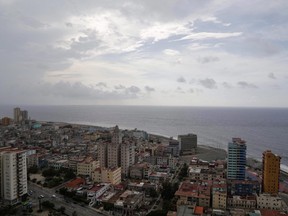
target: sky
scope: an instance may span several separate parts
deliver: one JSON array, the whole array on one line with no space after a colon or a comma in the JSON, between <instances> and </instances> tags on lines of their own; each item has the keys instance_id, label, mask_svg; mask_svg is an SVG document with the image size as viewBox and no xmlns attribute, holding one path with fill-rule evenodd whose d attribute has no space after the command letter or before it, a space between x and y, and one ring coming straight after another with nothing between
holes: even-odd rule
<instances>
[{"instance_id":1,"label":"sky","mask_svg":"<svg viewBox=\"0 0 288 216\"><path fill-rule=\"evenodd\" d=\"M287 95L288 91L288 0L254 0L250 1L236 0L126 0L101 0L51 0L47 1L31 0L0 0L0 92L1 104L26 105L139 105L174 106L205 106L288 107Z\"/></svg>"}]
</instances>

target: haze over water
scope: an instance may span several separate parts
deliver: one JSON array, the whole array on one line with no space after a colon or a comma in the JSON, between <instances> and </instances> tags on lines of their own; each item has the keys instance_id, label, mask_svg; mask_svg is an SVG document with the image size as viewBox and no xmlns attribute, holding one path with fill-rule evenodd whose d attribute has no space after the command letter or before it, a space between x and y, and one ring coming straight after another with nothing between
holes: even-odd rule
<instances>
[{"instance_id":1,"label":"haze over water","mask_svg":"<svg viewBox=\"0 0 288 216\"><path fill-rule=\"evenodd\" d=\"M150 133L160 134L169 137L176 137L181 134L194 133L198 135L198 144L211 146L226 149L229 141L234 137L240 137L247 141L247 154L257 159L261 159L263 151L269 149L282 157L281 163L287 167L288 159L288 109L276 108L219 108L197 107L165 107L143 106L19 106L23 109L28 110L30 118L42 121L51 121L77 123L109 127L117 124L122 129L135 129L144 130ZM0 106L0 116L8 116L13 117L13 106Z\"/></svg>"}]
</instances>

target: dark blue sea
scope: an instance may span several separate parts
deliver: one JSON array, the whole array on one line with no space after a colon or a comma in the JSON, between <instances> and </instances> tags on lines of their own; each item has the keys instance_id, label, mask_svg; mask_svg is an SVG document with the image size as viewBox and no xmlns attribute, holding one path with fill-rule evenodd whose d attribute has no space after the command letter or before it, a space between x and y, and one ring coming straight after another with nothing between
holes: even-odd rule
<instances>
[{"instance_id":1,"label":"dark blue sea","mask_svg":"<svg viewBox=\"0 0 288 216\"><path fill-rule=\"evenodd\" d=\"M198 135L198 144L211 146L226 149L229 141L234 137L239 137L247 141L247 155L256 159L261 159L263 151L269 149L282 157L282 164L287 167L288 161L288 108L219 108L197 107L178 107L134 106L96 106L20 106L20 108L28 111L30 118L38 120L77 123L109 127L117 125L123 129L137 129L169 137L176 137L181 134L194 133ZM0 117L7 116L13 117L13 106L0 106Z\"/></svg>"}]
</instances>

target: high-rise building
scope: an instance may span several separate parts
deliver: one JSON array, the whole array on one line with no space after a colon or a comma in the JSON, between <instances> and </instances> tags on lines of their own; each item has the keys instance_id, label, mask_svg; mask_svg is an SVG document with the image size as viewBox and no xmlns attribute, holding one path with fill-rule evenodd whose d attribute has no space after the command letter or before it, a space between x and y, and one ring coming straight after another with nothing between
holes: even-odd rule
<instances>
[{"instance_id":1,"label":"high-rise building","mask_svg":"<svg viewBox=\"0 0 288 216\"><path fill-rule=\"evenodd\" d=\"M245 141L240 138L232 138L232 143L231 141L228 145L228 152L227 171L227 179L236 180L245 180L245 176L246 158L246 141Z\"/></svg>"},{"instance_id":2,"label":"high-rise building","mask_svg":"<svg viewBox=\"0 0 288 216\"><path fill-rule=\"evenodd\" d=\"M195 134L188 134L186 135L179 135L178 138L180 149L180 153L181 155L185 154L194 153L197 148L197 135Z\"/></svg>"},{"instance_id":3,"label":"high-rise building","mask_svg":"<svg viewBox=\"0 0 288 216\"><path fill-rule=\"evenodd\" d=\"M279 183L280 169L280 165L281 157L272 153L271 150L268 150L263 152L263 157L262 161L263 165L262 172L262 192L265 193L273 194L277 194L279 189Z\"/></svg>"},{"instance_id":4,"label":"high-rise building","mask_svg":"<svg viewBox=\"0 0 288 216\"><path fill-rule=\"evenodd\" d=\"M121 167L122 173L124 176L128 176L129 174L129 167L135 164L135 143L131 140L132 141L128 140L121 144Z\"/></svg>"},{"instance_id":5,"label":"high-rise building","mask_svg":"<svg viewBox=\"0 0 288 216\"><path fill-rule=\"evenodd\" d=\"M1 186L1 197L6 203L13 204L18 203L21 199L23 195L27 194L27 173L26 156L26 152L24 151L13 148L0 148L0 170L1 176L0 180Z\"/></svg>"},{"instance_id":6,"label":"high-rise building","mask_svg":"<svg viewBox=\"0 0 288 216\"><path fill-rule=\"evenodd\" d=\"M24 110L22 110L18 107L14 108L14 123L16 123L17 124L22 122L23 121L28 120L28 111Z\"/></svg>"},{"instance_id":7,"label":"high-rise building","mask_svg":"<svg viewBox=\"0 0 288 216\"><path fill-rule=\"evenodd\" d=\"M14 108L14 123L19 123L21 120L21 109L19 107L15 107L17 108Z\"/></svg>"}]
</instances>

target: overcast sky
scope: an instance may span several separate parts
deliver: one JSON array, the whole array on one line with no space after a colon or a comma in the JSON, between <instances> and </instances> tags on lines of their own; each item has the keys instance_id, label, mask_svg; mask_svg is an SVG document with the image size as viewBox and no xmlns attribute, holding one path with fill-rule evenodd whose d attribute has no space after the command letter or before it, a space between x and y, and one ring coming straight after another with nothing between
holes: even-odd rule
<instances>
[{"instance_id":1,"label":"overcast sky","mask_svg":"<svg viewBox=\"0 0 288 216\"><path fill-rule=\"evenodd\" d=\"M17 105L28 104L86 104L143 105L204 106L229 106L288 107L288 0L254 0L250 1L234 0L135 0L128 1L116 0L51 0L47 1L31 0L0 0L0 92L1 104L13 104Z\"/></svg>"}]
</instances>

